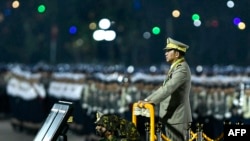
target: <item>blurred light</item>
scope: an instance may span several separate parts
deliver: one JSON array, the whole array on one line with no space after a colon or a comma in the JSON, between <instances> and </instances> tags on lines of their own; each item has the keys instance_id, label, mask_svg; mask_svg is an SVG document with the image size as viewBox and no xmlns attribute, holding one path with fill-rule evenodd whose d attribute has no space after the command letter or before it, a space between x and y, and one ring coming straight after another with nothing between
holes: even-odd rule
<instances>
[{"instance_id":1,"label":"blurred light","mask_svg":"<svg viewBox=\"0 0 250 141\"><path fill-rule=\"evenodd\" d=\"M193 22L194 26L198 27L201 26L201 21L200 20L196 20Z\"/></svg>"},{"instance_id":2,"label":"blurred light","mask_svg":"<svg viewBox=\"0 0 250 141\"><path fill-rule=\"evenodd\" d=\"M116 37L116 33L112 30L109 30L105 31L105 36L104 40L109 41L111 41L115 39Z\"/></svg>"},{"instance_id":3,"label":"blurred light","mask_svg":"<svg viewBox=\"0 0 250 141\"><path fill-rule=\"evenodd\" d=\"M106 30L108 31L102 30L96 30L95 32L94 30L93 36L94 40L99 41L106 40L107 41L111 41L115 39L116 37L116 33L112 30Z\"/></svg>"},{"instance_id":4,"label":"blurred light","mask_svg":"<svg viewBox=\"0 0 250 141\"><path fill-rule=\"evenodd\" d=\"M180 15L180 11L179 10L175 10L172 12L172 16L176 18L178 18Z\"/></svg>"},{"instance_id":5,"label":"blurred light","mask_svg":"<svg viewBox=\"0 0 250 141\"><path fill-rule=\"evenodd\" d=\"M148 39L152 36L151 35L150 32L144 32L143 34L143 38Z\"/></svg>"},{"instance_id":6,"label":"blurred light","mask_svg":"<svg viewBox=\"0 0 250 141\"><path fill-rule=\"evenodd\" d=\"M12 7L14 8L18 8L20 5L19 1L16 0L12 2Z\"/></svg>"},{"instance_id":7,"label":"blurred light","mask_svg":"<svg viewBox=\"0 0 250 141\"><path fill-rule=\"evenodd\" d=\"M75 26L71 26L69 30L69 33L72 34L76 34L77 30L77 27Z\"/></svg>"},{"instance_id":8,"label":"blurred light","mask_svg":"<svg viewBox=\"0 0 250 141\"><path fill-rule=\"evenodd\" d=\"M229 8L233 8L234 6L234 2L232 0L228 0L230 1L227 1L227 7Z\"/></svg>"},{"instance_id":9,"label":"blurred light","mask_svg":"<svg viewBox=\"0 0 250 141\"><path fill-rule=\"evenodd\" d=\"M151 71L149 72L156 72L157 70L156 66L150 66L149 70Z\"/></svg>"},{"instance_id":10,"label":"blurred light","mask_svg":"<svg viewBox=\"0 0 250 141\"><path fill-rule=\"evenodd\" d=\"M154 35L158 35L160 32L160 28L156 26L157 27L154 27L152 28L152 32Z\"/></svg>"},{"instance_id":11,"label":"blurred light","mask_svg":"<svg viewBox=\"0 0 250 141\"><path fill-rule=\"evenodd\" d=\"M98 27L97 26L96 23L93 22L89 24L89 29L94 30Z\"/></svg>"},{"instance_id":12,"label":"blurred light","mask_svg":"<svg viewBox=\"0 0 250 141\"><path fill-rule=\"evenodd\" d=\"M40 13L44 13L46 9L45 5L42 4L38 6L37 11Z\"/></svg>"},{"instance_id":13,"label":"blurred light","mask_svg":"<svg viewBox=\"0 0 250 141\"><path fill-rule=\"evenodd\" d=\"M100 20L99 23L99 27L102 29L108 29L111 25L111 23L109 19L104 18Z\"/></svg>"},{"instance_id":14,"label":"blurred light","mask_svg":"<svg viewBox=\"0 0 250 141\"><path fill-rule=\"evenodd\" d=\"M237 26L241 21L241 19L237 17L233 19L233 23Z\"/></svg>"},{"instance_id":15,"label":"blurred light","mask_svg":"<svg viewBox=\"0 0 250 141\"><path fill-rule=\"evenodd\" d=\"M6 16L10 16L11 14L11 9L5 9L4 12L5 17Z\"/></svg>"},{"instance_id":16,"label":"blurred light","mask_svg":"<svg viewBox=\"0 0 250 141\"><path fill-rule=\"evenodd\" d=\"M59 30L57 25L53 25L51 28L51 35L55 37L58 35Z\"/></svg>"},{"instance_id":17,"label":"blurred light","mask_svg":"<svg viewBox=\"0 0 250 141\"><path fill-rule=\"evenodd\" d=\"M100 20L98 24L98 26L102 29L100 30L95 30L93 34L93 36L94 40L99 41L103 40L110 41L114 40L116 37L116 32L112 30L105 30L109 28L110 28L112 22L110 22L110 20L106 18L104 18ZM89 27L93 29L97 26L94 24L93 24Z\"/></svg>"},{"instance_id":18,"label":"blurred light","mask_svg":"<svg viewBox=\"0 0 250 141\"><path fill-rule=\"evenodd\" d=\"M133 73L135 69L134 66L130 65L129 67L128 65L127 72L129 73Z\"/></svg>"},{"instance_id":19,"label":"blurred light","mask_svg":"<svg viewBox=\"0 0 250 141\"><path fill-rule=\"evenodd\" d=\"M245 23L244 22L240 22L238 25L238 27L240 30L244 30L246 27Z\"/></svg>"},{"instance_id":20,"label":"blurred light","mask_svg":"<svg viewBox=\"0 0 250 141\"><path fill-rule=\"evenodd\" d=\"M200 16L197 14L193 14L192 16L192 20L196 21L194 20L200 20Z\"/></svg>"},{"instance_id":21,"label":"blurred light","mask_svg":"<svg viewBox=\"0 0 250 141\"><path fill-rule=\"evenodd\" d=\"M0 23L4 21L4 17L3 13L0 13Z\"/></svg>"},{"instance_id":22,"label":"blurred light","mask_svg":"<svg viewBox=\"0 0 250 141\"><path fill-rule=\"evenodd\" d=\"M95 32L94 30L93 36L94 40L99 41L104 40L104 36L105 32L104 30L96 30Z\"/></svg>"},{"instance_id":23,"label":"blurred light","mask_svg":"<svg viewBox=\"0 0 250 141\"><path fill-rule=\"evenodd\" d=\"M78 47L82 46L84 42L83 39L77 39L75 43L77 47Z\"/></svg>"},{"instance_id":24,"label":"blurred light","mask_svg":"<svg viewBox=\"0 0 250 141\"><path fill-rule=\"evenodd\" d=\"M196 68L196 72L200 73L203 72L203 67L200 65L199 64Z\"/></svg>"},{"instance_id":25,"label":"blurred light","mask_svg":"<svg viewBox=\"0 0 250 141\"><path fill-rule=\"evenodd\" d=\"M119 75L117 78L118 83L119 82L122 82L124 78L122 75Z\"/></svg>"},{"instance_id":26,"label":"blurred light","mask_svg":"<svg viewBox=\"0 0 250 141\"><path fill-rule=\"evenodd\" d=\"M217 20L212 20L211 25L214 27L218 27L218 23L219 24Z\"/></svg>"}]
</instances>

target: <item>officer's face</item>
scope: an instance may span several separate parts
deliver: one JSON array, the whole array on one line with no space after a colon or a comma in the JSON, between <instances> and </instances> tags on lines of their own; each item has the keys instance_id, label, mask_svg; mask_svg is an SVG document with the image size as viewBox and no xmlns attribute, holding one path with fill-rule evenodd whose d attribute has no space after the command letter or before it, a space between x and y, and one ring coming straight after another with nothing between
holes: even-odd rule
<instances>
[{"instance_id":1,"label":"officer's face","mask_svg":"<svg viewBox=\"0 0 250 141\"><path fill-rule=\"evenodd\" d=\"M175 61L178 57L177 51L176 51L172 49L168 50L167 49L165 53L166 61L167 62L171 63L174 62L174 59Z\"/></svg>"}]
</instances>

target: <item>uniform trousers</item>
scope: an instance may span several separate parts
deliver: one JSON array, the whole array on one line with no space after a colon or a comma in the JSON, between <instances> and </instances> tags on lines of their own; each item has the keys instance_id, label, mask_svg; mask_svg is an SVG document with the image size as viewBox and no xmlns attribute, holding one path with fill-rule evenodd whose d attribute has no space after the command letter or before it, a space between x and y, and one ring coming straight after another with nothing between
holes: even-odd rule
<instances>
[{"instance_id":1,"label":"uniform trousers","mask_svg":"<svg viewBox=\"0 0 250 141\"><path fill-rule=\"evenodd\" d=\"M166 137L167 137L172 141L188 141L189 139L188 140L189 128L190 124L189 123L179 124L167 124L169 123L165 124L165 133Z\"/></svg>"}]
</instances>

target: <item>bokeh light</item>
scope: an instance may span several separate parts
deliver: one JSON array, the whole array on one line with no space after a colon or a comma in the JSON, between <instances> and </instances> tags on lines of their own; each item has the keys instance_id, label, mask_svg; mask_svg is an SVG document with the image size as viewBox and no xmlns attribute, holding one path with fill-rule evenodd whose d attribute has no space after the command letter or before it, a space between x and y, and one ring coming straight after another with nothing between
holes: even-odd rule
<instances>
[{"instance_id":1,"label":"bokeh light","mask_svg":"<svg viewBox=\"0 0 250 141\"><path fill-rule=\"evenodd\" d=\"M93 36L94 40L99 41L105 40L106 41L112 41L116 38L116 34L115 31L111 30L105 30L107 31L103 30L96 30L95 32L94 30Z\"/></svg>"},{"instance_id":2,"label":"bokeh light","mask_svg":"<svg viewBox=\"0 0 250 141\"><path fill-rule=\"evenodd\" d=\"M6 17L11 15L12 12L11 9L7 8L9 9L4 9L4 16L6 16Z\"/></svg>"},{"instance_id":3,"label":"bokeh light","mask_svg":"<svg viewBox=\"0 0 250 141\"><path fill-rule=\"evenodd\" d=\"M215 31L213 32L207 32L209 40L214 41L214 33L219 33L223 39L229 36L237 36L247 38L246 31L249 21L246 2L233 0L229 0L213 2L207 0L203 2L198 1L186 2L162 1L152 2L137 0L132 0L129 4L123 1L115 3L108 1L97 6L103 6L102 9L95 9L95 2L89 1L84 1L76 0L77 4L75 5L65 1L55 2L42 1L33 2L17 0L9 0L1 2L0 20L2 37L5 37L3 45L5 47L9 46L14 47L20 44L24 48L30 49L31 44L25 44L26 40L30 40L34 41L33 46L44 46L36 43L37 37L39 41L47 41L47 39L56 40L59 45L71 46L72 45L81 46L83 40L85 48L91 53L91 49L97 49L103 42L96 44L96 40L91 37L96 35L95 31L101 29L103 36L98 34L97 37L100 36L99 40L110 41L115 37L119 37L113 44L119 46L129 47L132 46L142 46L148 49L158 41L163 40L168 36L174 35L178 37L180 35L187 36L183 32L192 34L190 40L198 40L199 44L206 44L201 48L208 48L211 46L202 42L208 41L204 37L194 38L206 31ZM6 39L19 35L25 35L22 40L13 42L13 44L9 43ZM127 60L127 52L125 50L114 50L126 55L125 60ZM55 24L59 28L56 30L48 29ZM239 41L235 39L235 41L226 46L230 46ZM217 56L213 61L220 61ZM236 58L232 58L231 62L235 62ZM8 56L12 53L8 50ZM203 50L199 57L203 56ZM217 51L219 55L223 51ZM148 64L149 59L144 61ZM218 46L224 43L219 42ZM132 41L136 38L136 43ZM28 30L34 31L34 34ZM45 38L47 34L49 38ZM115 7L113 10L111 7ZM23 25L23 27L17 25ZM194 45L196 47L198 43ZM5 59L7 57L1 57ZM26 34L26 32L31 34ZM30 53L32 54L32 49Z\"/></svg>"},{"instance_id":4,"label":"bokeh light","mask_svg":"<svg viewBox=\"0 0 250 141\"><path fill-rule=\"evenodd\" d=\"M143 34L143 38L148 39L151 37L151 33L149 32L144 32Z\"/></svg>"},{"instance_id":5,"label":"bokeh light","mask_svg":"<svg viewBox=\"0 0 250 141\"><path fill-rule=\"evenodd\" d=\"M111 41L115 39L116 37L116 32L115 32L112 30L108 30L106 31L105 32L105 38L103 38L107 41Z\"/></svg>"},{"instance_id":6,"label":"bokeh light","mask_svg":"<svg viewBox=\"0 0 250 141\"><path fill-rule=\"evenodd\" d=\"M232 0L228 0L230 1L227 1L227 7L229 8L233 8L234 6L234 2Z\"/></svg>"},{"instance_id":7,"label":"bokeh light","mask_svg":"<svg viewBox=\"0 0 250 141\"><path fill-rule=\"evenodd\" d=\"M106 18L104 18L100 20L99 23L99 27L102 29L106 29L110 28L111 24L110 20Z\"/></svg>"},{"instance_id":8,"label":"bokeh light","mask_svg":"<svg viewBox=\"0 0 250 141\"><path fill-rule=\"evenodd\" d=\"M160 32L160 28L157 26L156 26L152 28L152 32L154 35L158 35Z\"/></svg>"},{"instance_id":9,"label":"bokeh light","mask_svg":"<svg viewBox=\"0 0 250 141\"><path fill-rule=\"evenodd\" d=\"M4 17L3 13L0 13L0 23L4 21Z\"/></svg>"},{"instance_id":10,"label":"bokeh light","mask_svg":"<svg viewBox=\"0 0 250 141\"><path fill-rule=\"evenodd\" d=\"M192 20L195 21L196 20L200 20L200 18L199 14L193 14L192 16Z\"/></svg>"},{"instance_id":11,"label":"bokeh light","mask_svg":"<svg viewBox=\"0 0 250 141\"><path fill-rule=\"evenodd\" d=\"M233 20L233 22L237 27L238 25L241 21L242 20L238 17L235 17Z\"/></svg>"},{"instance_id":12,"label":"bokeh light","mask_svg":"<svg viewBox=\"0 0 250 141\"><path fill-rule=\"evenodd\" d=\"M199 73L203 72L203 67L200 65L199 64L196 68L196 72Z\"/></svg>"},{"instance_id":13,"label":"bokeh light","mask_svg":"<svg viewBox=\"0 0 250 141\"><path fill-rule=\"evenodd\" d=\"M218 27L219 23L217 20L212 20L211 25L213 27Z\"/></svg>"},{"instance_id":14,"label":"bokeh light","mask_svg":"<svg viewBox=\"0 0 250 141\"><path fill-rule=\"evenodd\" d=\"M200 20L196 20L193 22L194 26L198 27L201 26L201 21Z\"/></svg>"},{"instance_id":15,"label":"bokeh light","mask_svg":"<svg viewBox=\"0 0 250 141\"><path fill-rule=\"evenodd\" d=\"M172 15L175 19L176 18L180 17L180 11L178 10L173 10Z\"/></svg>"},{"instance_id":16,"label":"bokeh light","mask_svg":"<svg viewBox=\"0 0 250 141\"><path fill-rule=\"evenodd\" d=\"M244 30L246 27L245 23L244 22L240 22L238 25L238 27L240 30Z\"/></svg>"},{"instance_id":17,"label":"bokeh light","mask_svg":"<svg viewBox=\"0 0 250 141\"><path fill-rule=\"evenodd\" d=\"M96 23L92 22L89 24L89 29L94 30L98 27L97 26Z\"/></svg>"},{"instance_id":18,"label":"bokeh light","mask_svg":"<svg viewBox=\"0 0 250 141\"><path fill-rule=\"evenodd\" d=\"M45 5L42 4L38 6L37 11L40 13L44 13L46 9Z\"/></svg>"},{"instance_id":19,"label":"bokeh light","mask_svg":"<svg viewBox=\"0 0 250 141\"><path fill-rule=\"evenodd\" d=\"M83 39L80 38L76 40L75 43L76 47L78 47L82 46L84 42Z\"/></svg>"},{"instance_id":20,"label":"bokeh light","mask_svg":"<svg viewBox=\"0 0 250 141\"><path fill-rule=\"evenodd\" d=\"M99 41L104 40L105 36L104 38L105 31L103 30L96 30L95 32L94 30L93 36L94 40Z\"/></svg>"},{"instance_id":21,"label":"bokeh light","mask_svg":"<svg viewBox=\"0 0 250 141\"><path fill-rule=\"evenodd\" d=\"M76 34L77 30L77 27L75 26L71 26L69 29L69 33L72 34Z\"/></svg>"},{"instance_id":22,"label":"bokeh light","mask_svg":"<svg viewBox=\"0 0 250 141\"><path fill-rule=\"evenodd\" d=\"M19 1L16 0L12 2L12 7L14 8L18 8L20 5Z\"/></svg>"}]
</instances>

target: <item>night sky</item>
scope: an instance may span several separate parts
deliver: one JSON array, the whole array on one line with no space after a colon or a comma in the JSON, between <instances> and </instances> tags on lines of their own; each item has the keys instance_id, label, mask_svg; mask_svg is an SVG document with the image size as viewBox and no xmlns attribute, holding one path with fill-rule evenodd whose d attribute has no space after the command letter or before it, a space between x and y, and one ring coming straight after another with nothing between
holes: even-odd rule
<instances>
[{"instance_id":1,"label":"night sky","mask_svg":"<svg viewBox=\"0 0 250 141\"><path fill-rule=\"evenodd\" d=\"M18 63L34 64L42 61L43 62L54 64L61 63L100 63L134 65L142 66L165 63L165 58L163 49L166 43L166 38L171 37L187 44L191 47L186 54L186 58L191 66L202 65L230 65L247 66L250 61L249 10L250 4L250 0L142 0L64 0L44 0L40 1L28 0L1 0L0 5L0 62L5 63L20 62ZM98 22L103 18L108 18L112 23L110 29L116 32L116 38L112 41L95 41L92 36L94 31L98 29ZM156 35L152 33L152 27L159 27L160 33ZM173 17L172 12L177 9L180 13L180 17ZM199 15L198 21L191 18L195 14ZM97 25L95 29L90 29L90 23ZM196 27L193 22L201 24ZM145 38L146 33L151 36ZM231 9L227 5L228 1L230 5Z\"/></svg>"}]
</instances>

